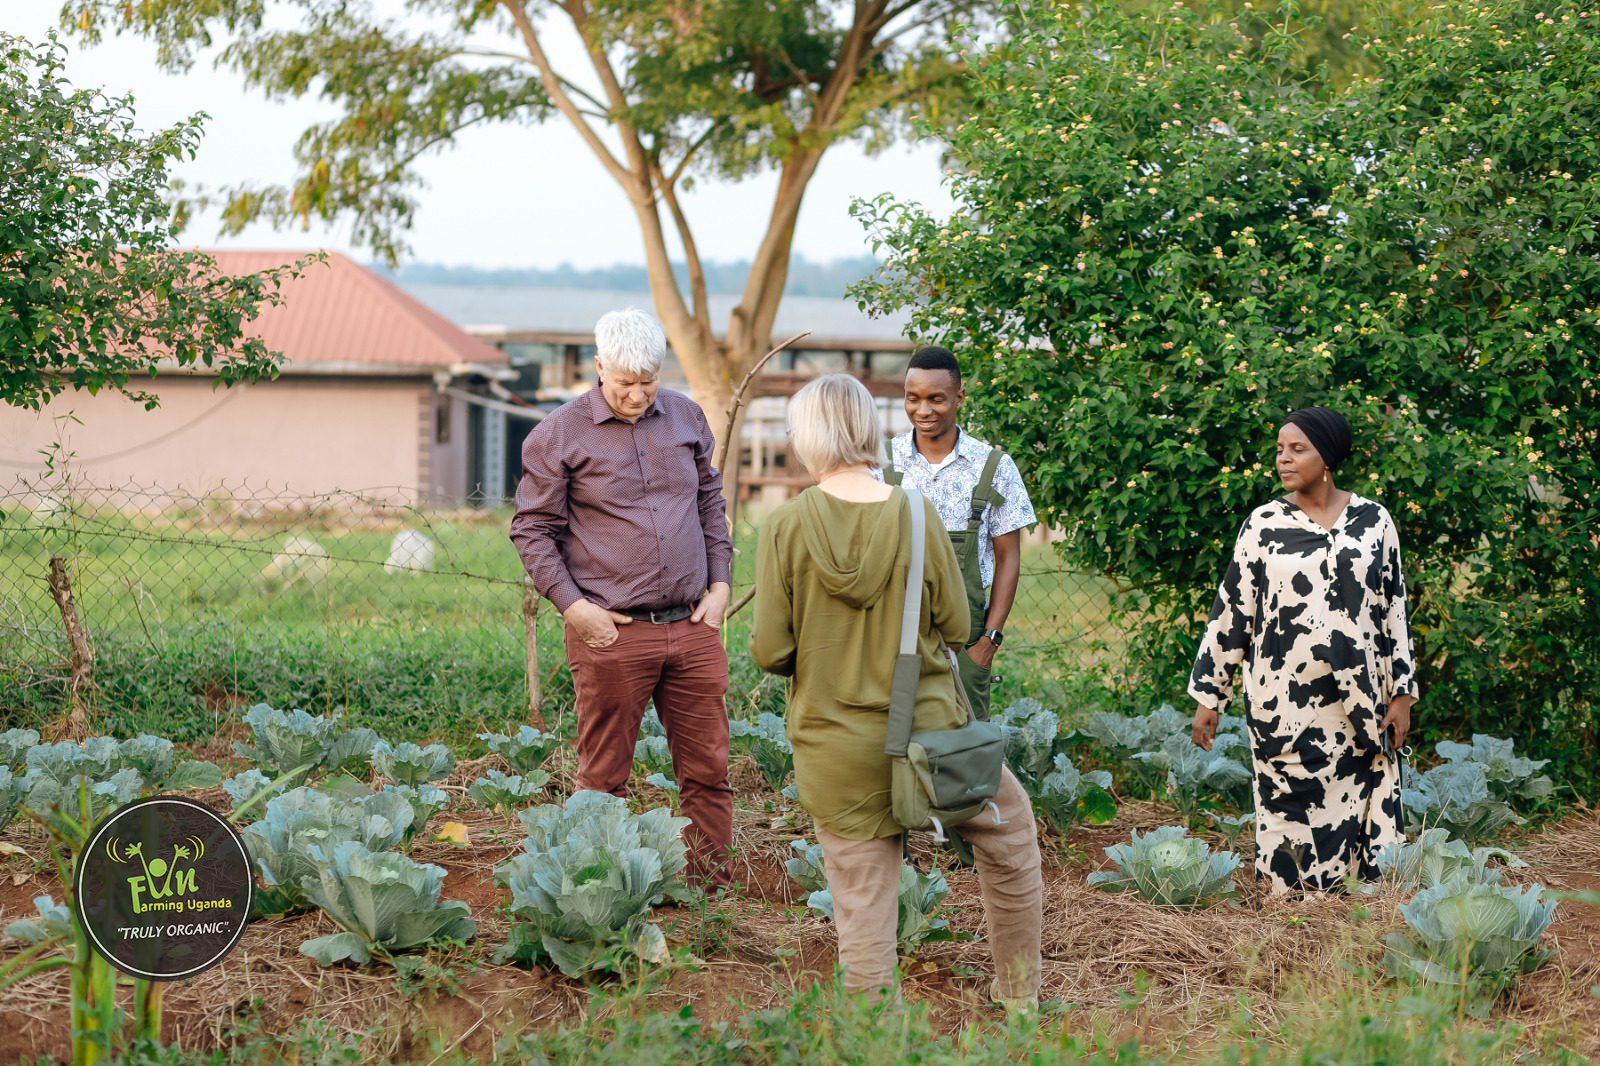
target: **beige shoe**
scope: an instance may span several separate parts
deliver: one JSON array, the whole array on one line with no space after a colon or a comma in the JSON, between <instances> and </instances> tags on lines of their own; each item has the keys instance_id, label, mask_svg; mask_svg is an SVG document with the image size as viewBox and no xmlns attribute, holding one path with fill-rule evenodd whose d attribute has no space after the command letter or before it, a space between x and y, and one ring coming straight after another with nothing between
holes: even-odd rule
<instances>
[{"instance_id":1,"label":"beige shoe","mask_svg":"<svg viewBox=\"0 0 1600 1066\"><path fill-rule=\"evenodd\" d=\"M998 980L992 980L990 990L990 1002L1003 1008L1007 1017L1018 1017L1036 1014L1039 1008L1038 994L1015 997L1002 996Z\"/></svg>"}]
</instances>

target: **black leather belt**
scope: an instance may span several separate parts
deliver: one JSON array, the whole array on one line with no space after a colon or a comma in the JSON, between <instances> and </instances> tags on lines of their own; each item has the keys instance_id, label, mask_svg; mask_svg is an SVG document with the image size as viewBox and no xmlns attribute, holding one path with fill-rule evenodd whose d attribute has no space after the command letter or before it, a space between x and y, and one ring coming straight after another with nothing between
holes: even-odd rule
<instances>
[{"instance_id":1,"label":"black leather belt","mask_svg":"<svg viewBox=\"0 0 1600 1066\"><path fill-rule=\"evenodd\" d=\"M645 621L657 624L663 624L679 621L690 617L693 612L693 608L689 606L676 606L653 609L622 609L617 612L639 621Z\"/></svg>"}]
</instances>

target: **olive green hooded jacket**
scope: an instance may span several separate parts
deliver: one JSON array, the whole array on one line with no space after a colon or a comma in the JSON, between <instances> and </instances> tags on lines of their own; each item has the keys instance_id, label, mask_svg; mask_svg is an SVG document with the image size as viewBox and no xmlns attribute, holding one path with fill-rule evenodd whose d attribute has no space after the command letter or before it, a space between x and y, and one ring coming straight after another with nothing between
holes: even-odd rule
<instances>
[{"instance_id":1,"label":"olive green hooded jacket","mask_svg":"<svg viewBox=\"0 0 1600 1066\"><path fill-rule=\"evenodd\" d=\"M754 630L749 643L753 659L765 670L792 678L786 718L801 801L818 825L846 839L868 839L901 833L890 814L890 764L884 750L888 706L910 560L910 520L904 492L897 488L886 502L849 502L811 487L775 510L763 524L758 551ZM969 622L965 594L957 560L933 505L924 499L927 514L922 604L918 643L923 665L914 730L955 728L966 720L939 640L959 649L967 639Z\"/></svg>"}]
</instances>

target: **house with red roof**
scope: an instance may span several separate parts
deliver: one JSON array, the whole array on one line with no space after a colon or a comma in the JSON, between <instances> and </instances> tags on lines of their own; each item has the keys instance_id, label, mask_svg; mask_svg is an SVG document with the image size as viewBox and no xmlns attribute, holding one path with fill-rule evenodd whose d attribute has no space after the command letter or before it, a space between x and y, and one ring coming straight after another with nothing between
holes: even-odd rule
<instances>
[{"instance_id":1,"label":"house with red roof","mask_svg":"<svg viewBox=\"0 0 1600 1066\"><path fill-rule=\"evenodd\" d=\"M247 328L284 357L278 379L222 389L207 370L172 370L132 385L160 398L154 411L114 393L64 393L39 412L0 407L0 480L38 474L51 450L82 484L98 487L149 486L202 498L291 499L341 492L394 503L448 504L472 497L483 470L481 411L500 404L480 386L508 373L506 354L459 328L382 277L340 254L331 253L282 288L283 303L267 309ZM223 251L214 254L227 273L248 273L291 262L303 252Z\"/></svg>"}]
</instances>

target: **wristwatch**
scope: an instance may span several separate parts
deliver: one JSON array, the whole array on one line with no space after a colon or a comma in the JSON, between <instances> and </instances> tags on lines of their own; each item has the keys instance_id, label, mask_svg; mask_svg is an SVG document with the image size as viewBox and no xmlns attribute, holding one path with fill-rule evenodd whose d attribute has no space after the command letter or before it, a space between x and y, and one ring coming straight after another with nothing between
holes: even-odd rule
<instances>
[{"instance_id":1,"label":"wristwatch","mask_svg":"<svg viewBox=\"0 0 1600 1066\"><path fill-rule=\"evenodd\" d=\"M988 638L994 646L998 648L1003 643L1003 631L994 629L987 629L982 632L981 636Z\"/></svg>"}]
</instances>

